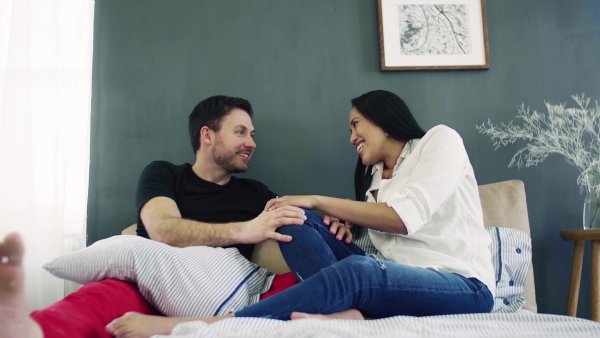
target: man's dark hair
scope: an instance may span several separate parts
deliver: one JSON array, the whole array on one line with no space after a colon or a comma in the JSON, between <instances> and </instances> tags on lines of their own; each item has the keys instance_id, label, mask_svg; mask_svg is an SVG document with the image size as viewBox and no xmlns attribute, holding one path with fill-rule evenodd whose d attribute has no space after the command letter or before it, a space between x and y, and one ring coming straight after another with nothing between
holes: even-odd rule
<instances>
[{"instance_id":1,"label":"man's dark hair","mask_svg":"<svg viewBox=\"0 0 600 338\"><path fill-rule=\"evenodd\" d=\"M195 154L200 147L200 143L199 139L200 135L200 131L202 127L206 126L216 132L220 130L222 119L234 109L237 108L245 111L251 118L253 115L252 107L249 101L239 98L220 95L207 98L196 105L195 107L189 116L189 131L192 147Z\"/></svg>"}]
</instances>

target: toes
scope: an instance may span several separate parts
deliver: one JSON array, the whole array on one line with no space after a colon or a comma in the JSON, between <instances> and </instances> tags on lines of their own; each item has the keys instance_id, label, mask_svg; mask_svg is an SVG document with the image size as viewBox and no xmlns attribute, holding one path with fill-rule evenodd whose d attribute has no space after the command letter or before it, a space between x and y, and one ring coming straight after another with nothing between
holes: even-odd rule
<instances>
[{"instance_id":1,"label":"toes","mask_svg":"<svg viewBox=\"0 0 600 338\"><path fill-rule=\"evenodd\" d=\"M11 233L5 237L4 242L0 246L0 257L1 263L6 264L20 264L22 260L24 252L24 247L22 241L20 237L17 233Z\"/></svg>"}]
</instances>

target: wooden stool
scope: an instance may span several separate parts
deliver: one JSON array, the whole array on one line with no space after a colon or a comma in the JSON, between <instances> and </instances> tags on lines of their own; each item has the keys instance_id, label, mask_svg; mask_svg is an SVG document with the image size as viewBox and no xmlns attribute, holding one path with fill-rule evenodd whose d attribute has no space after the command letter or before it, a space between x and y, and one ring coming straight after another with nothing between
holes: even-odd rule
<instances>
[{"instance_id":1,"label":"wooden stool","mask_svg":"<svg viewBox=\"0 0 600 338\"><path fill-rule=\"evenodd\" d=\"M567 308L567 315L576 317L578 302L585 240L591 240L591 282L590 319L595 321L600 322L600 229L593 229L585 230L581 230L570 230L560 231L560 235L563 240L574 240L574 250L572 260L571 275Z\"/></svg>"}]
</instances>

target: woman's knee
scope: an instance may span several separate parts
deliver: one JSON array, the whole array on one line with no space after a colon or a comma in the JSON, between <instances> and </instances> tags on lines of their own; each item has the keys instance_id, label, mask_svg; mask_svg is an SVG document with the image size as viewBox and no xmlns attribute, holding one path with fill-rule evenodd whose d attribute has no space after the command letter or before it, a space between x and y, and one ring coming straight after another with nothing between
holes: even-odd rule
<instances>
[{"instance_id":1,"label":"woman's knee","mask_svg":"<svg viewBox=\"0 0 600 338\"><path fill-rule=\"evenodd\" d=\"M292 238L295 236L312 236L317 234L317 233L314 228L313 228L305 223L306 224L298 225L288 225L279 227L276 231L277 232L281 234L292 236Z\"/></svg>"},{"instance_id":2,"label":"woman's knee","mask_svg":"<svg viewBox=\"0 0 600 338\"><path fill-rule=\"evenodd\" d=\"M305 222L301 225L288 225L280 227L276 231L279 233L287 235L302 234L307 232L313 234L315 230L320 231L326 230L324 231L328 232L328 227L323 224L320 217L309 210L305 210L307 218Z\"/></svg>"},{"instance_id":3,"label":"woman's knee","mask_svg":"<svg viewBox=\"0 0 600 338\"><path fill-rule=\"evenodd\" d=\"M306 209L302 209L305 211L305 215L307 218L306 222L313 223L322 223L322 218L315 213L310 210Z\"/></svg>"},{"instance_id":4,"label":"woman's knee","mask_svg":"<svg viewBox=\"0 0 600 338\"><path fill-rule=\"evenodd\" d=\"M342 274L347 275L354 275L358 274L363 275L369 275L373 276L385 270L385 266L383 262L373 256L352 255L342 260L336 265Z\"/></svg>"},{"instance_id":5,"label":"woman's knee","mask_svg":"<svg viewBox=\"0 0 600 338\"><path fill-rule=\"evenodd\" d=\"M294 228L298 227L300 226L292 225L288 225L286 226L282 226L276 229L276 232L286 235L293 235L295 230Z\"/></svg>"}]
</instances>

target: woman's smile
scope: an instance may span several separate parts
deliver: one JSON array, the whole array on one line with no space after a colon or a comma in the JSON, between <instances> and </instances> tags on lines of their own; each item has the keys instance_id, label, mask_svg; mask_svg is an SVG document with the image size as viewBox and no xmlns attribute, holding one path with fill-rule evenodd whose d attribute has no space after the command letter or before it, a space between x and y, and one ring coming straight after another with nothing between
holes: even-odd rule
<instances>
[{"instance_id":1,"label":"woman's smile","mask_svg":"<svg viewBox=\"0 0 600 338\"><path fill-rule=\"evenodd\" d=\"M365 142L363 141L359 143L356 147L357 152L359 152L359 155L361 153L365 145Z\"/></svg>"}]
</instances>

